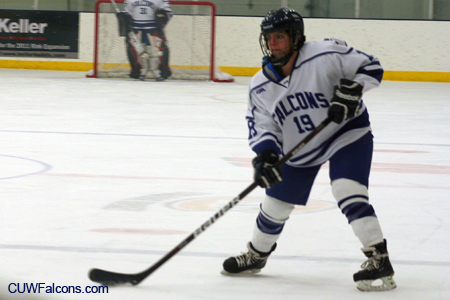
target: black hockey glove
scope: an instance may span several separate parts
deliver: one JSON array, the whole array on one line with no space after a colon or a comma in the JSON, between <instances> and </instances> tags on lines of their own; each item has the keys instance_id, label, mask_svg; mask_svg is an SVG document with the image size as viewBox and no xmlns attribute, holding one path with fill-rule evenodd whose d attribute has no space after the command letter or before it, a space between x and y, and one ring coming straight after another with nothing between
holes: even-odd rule
<instances>
[{"instance_id":1,"label":"black hockey glove","mask_svg":"<svg viewBox=\"0 0 450 300\"><path fill-rule=\"evenodd\" d=\"M282 181L282 176L280 168L272 166L279 160L279 156L275 151L271 150L263 150L253 159L252 163L254 168L254 179L256 183L260 186L264 188L269 188L277 183Z\"/></svg>"},{"instance_id":2,"label":"black hockey glove","mask_svg":"<svg viewBox=\"0 0 450 300\"><path fill-rule=\"evenodd\" d=\"M133 31L133 26L132 28L133 22L131 15L128 14L124 12L123 12L116 13L116 15L118 20L119 28L119 36L127 36L128 33Z\"/></svg>"},{"instance_id":3,"label":"black hockey glove","mask_svg":"<svg viewBox=\"0 0 450 300\"><path fill-rule=\"evenodd\" d=\"M155 11L155 20L158 28L163 29L165 27L169 20L169 17L167 12L163 10L159 9Z\"/></svg>"},{"instance_id":4,"label":"black hockey glove","mask_svg":"<svg viewBox=\"0 0 450 300\"><path fill-rule=\"evenodd\" d=\"M333 121L339 124L345 121L354 117L358 112L360 105L362 94L363 85L362 86L356 82L346 79L340 79L340 87L335 86L334 95L331 101L331 105L328 110L328 117Z\"/></svg>"}]
</instances>

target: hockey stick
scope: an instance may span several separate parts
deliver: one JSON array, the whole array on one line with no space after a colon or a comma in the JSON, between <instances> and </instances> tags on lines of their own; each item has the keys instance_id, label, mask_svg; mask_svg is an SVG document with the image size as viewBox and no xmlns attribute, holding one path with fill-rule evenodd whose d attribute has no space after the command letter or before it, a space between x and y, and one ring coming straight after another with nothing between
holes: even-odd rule
<instances>
[{"instance_id":1,"label":"hockey stick","mask_svg":"<svg viewBox=\"0 0 450 300\"><path fill-rule=\"evenodd\" d=\"M139 273L129 274L112 272L94 268L89 271L89 278L93 281L105 285L113 286L114 285L128 284L137 285L175 255L211 225L214 223L228 211L236 205L246 196L259 185L255 182L254 182L244 190L210 218L187 237L174 248L149 268ZM274 166L281 166L288 160L305 146L309 141L326 127L331 121L328 117L321 123L280 160Z\"/></svg>"}]
</instances>

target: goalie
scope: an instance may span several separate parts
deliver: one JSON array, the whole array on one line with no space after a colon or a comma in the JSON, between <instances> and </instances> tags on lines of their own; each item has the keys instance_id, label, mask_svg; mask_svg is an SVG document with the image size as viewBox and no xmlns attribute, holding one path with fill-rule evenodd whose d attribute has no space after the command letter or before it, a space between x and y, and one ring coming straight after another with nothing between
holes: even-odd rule
<instances>
[{"instance_id":1,"label":"goalie","mask_svg":"<svg viewBox=\"0 0 450 300\"><path fill-rule=\"evenodd\" d=\"M131 67L130 77L137 79L144 80L149 73L153 73L157 81L162 81L171 76L171 70L169 66L169 50L165 34L163 29L172 17L172 11L168 0L125 0L122 13L118 13L119 26L120 36L126 36L126 48L127 54Z\"/></svg>"}]
</instances>

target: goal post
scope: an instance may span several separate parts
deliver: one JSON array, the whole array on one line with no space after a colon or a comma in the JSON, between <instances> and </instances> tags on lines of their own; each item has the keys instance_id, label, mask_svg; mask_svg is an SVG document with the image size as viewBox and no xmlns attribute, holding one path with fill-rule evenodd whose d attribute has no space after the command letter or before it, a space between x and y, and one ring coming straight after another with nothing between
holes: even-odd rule
<instances>
[{"instance_id":1,"label":"goal post","mask_svg":"<svg viewBox=\"0 0 450 300\"><path fill-rule=\"evenodd\" d=\"M217 82L233 82L234 78L225 72L221 72L215 61L216 13L216 7L212 2L202 1L170 1L173 17L164 29L169 47L169 64L172 70L172 79L210 80ZM95 13L94 54L94 67L87 76L96 78L115 77L129 78L130 68L127 56L125 42L125 37L119 35L118 21L115 8L111 0L98 0L96 4ZM121 11L125 0L115 0Z\"/></svg>"}]
</instances>

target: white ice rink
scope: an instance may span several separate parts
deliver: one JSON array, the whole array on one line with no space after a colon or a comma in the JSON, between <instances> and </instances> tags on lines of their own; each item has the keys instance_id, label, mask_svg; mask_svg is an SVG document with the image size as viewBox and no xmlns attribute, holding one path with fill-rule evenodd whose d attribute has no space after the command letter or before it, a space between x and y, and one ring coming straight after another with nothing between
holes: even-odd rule
<instances>
[{"instance_id":1,"label":"white ice rink","mask_svg":"<svg viewBox=\"0 0 450 300\"><path fill-rule=\"evenodd\" d=\"M7 289L32 283L43 283L47 286L80 286L82 290L94 284L86 274L93 267L119 272L140 272L152 265L251 183L252 171L249 163L253 155L247 144L245 113L248 78L238 78L236 83L169 81L159 82L84 78L83 73L0 69L0 176L1 196L0 219L0 299L68 299L237 300L332 299L355 300L390 299L450 300L450 83L385 82L364 96L371 118L375 139L375 150L371 175L370 198L380 220L388 245L398 287L394 291L363 293L356 289L352 276L364 261L359 242L332 197L326 167L320 172L307 207L296 211L287 223L276 250L261 273L253 277L227 277L219 274L224 258L241 253L250 238L263 190L259 188L138 286L110 287L107 294L45 294L11 294Z\"/></svg>"}]
</instances>

